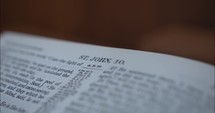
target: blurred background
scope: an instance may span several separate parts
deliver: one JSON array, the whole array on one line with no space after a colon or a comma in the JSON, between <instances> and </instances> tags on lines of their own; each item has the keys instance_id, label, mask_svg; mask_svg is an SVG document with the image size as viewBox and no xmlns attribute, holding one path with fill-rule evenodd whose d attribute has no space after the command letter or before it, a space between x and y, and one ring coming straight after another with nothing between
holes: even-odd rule
<instances>
[{"instance_id":1,"label":"blurred background","mask_svg":"<svg viewBox=\"0 0 215 113\"><path fill-rule=\"evenodd\" d=\"M214 0L1 0L1 24L0 28L2 32L6 30L15 31L58 38L65 40L69 40L100 45L132 49L158 52L180 56L194 59L209 63L214 65Z\"/></svg>"}]
</instances>

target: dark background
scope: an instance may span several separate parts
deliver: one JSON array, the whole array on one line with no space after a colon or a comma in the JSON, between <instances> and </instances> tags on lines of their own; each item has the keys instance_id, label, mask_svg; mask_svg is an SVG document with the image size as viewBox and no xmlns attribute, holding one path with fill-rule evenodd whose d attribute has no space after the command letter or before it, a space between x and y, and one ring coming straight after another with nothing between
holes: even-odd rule
<instances>
[{"instance_id":1,"label":"dark background","mask_svg":"<svg viewBox=\"0 0 215 113\"><path fill-rule=\"evenodd\" d=\"M68 40L95 44L116 47L135 49L153 51L177 55L195 59L211 63L214 63L214 5L214 0L1 0L1 32L5 30L9 30L30 33Z\"/></svg>"}]
</instances>

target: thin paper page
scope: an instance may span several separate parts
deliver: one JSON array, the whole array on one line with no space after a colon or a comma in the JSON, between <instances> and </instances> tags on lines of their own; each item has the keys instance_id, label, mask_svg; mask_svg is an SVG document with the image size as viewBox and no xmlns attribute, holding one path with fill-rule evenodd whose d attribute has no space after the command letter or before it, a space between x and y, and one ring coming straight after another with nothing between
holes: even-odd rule
<instances>
[{"instance_id":1,"label":"thin paper page","mask_svg":"<svg viewBox=\"0 0 215 113\"><path fill-rule=\"evenodd\" d=\"M40 36L10 32L4 32L1 36L1 79L0 86L1 98L0 103L1 109L1 113L214 113L214 66L192 60L169 55L147 52L106 47L56 40Z\"/></svg>"}]
</instances>

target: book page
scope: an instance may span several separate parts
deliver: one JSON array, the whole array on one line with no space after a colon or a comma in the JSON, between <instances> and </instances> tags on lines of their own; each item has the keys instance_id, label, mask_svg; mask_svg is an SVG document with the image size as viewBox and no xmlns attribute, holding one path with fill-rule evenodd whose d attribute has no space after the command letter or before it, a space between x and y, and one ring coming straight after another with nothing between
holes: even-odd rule
<instances>
[{"instance_id":1,"label":"book page","mask_svg":"<svg viewBox=\"0 0 215 113\"><path fill-rule=\"evenodd\" d=\"M214 66L197 61L169 55L133 50L112 48L59 40L38 36L13 32L4 32L1 36L1 69L0 90L1 96L0 101L1 113L214 113Z\"/></svg>"}]
</instances>

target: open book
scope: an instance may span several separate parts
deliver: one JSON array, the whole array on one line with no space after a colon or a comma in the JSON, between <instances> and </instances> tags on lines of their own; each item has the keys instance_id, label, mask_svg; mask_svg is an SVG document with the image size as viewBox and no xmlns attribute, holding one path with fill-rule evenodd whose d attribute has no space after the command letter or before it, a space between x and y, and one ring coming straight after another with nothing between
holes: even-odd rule
<instances>
[{"instance_id":1,"label":"open book","mask_svg":"<svg viewBox=\"0 0 215 113\"><path fill-rule=\"evenodd\" d=\"M200 62L175 56L156 53L132 50L98 46L58 40L44 37L12 32L4 32L1 36L1 73L0 90L1 96L0 101L1 113L214 113L214 66Z\"/></svg>"}]
</instances>

